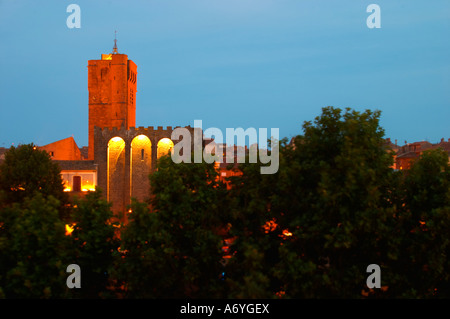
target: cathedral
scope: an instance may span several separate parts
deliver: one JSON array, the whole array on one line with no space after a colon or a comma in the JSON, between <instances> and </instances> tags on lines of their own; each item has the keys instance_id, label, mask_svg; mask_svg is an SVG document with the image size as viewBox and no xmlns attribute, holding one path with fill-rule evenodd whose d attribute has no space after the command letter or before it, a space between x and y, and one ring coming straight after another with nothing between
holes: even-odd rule
<instances>
[{"instance_id":1,"label":"cathedral","mask_svg":"<svg viewBox=\"0 0 450 319\"><path fill-rule=\"evenodd\" d=\"M124 54L119 53L115 41L113 52L109 54L102 54L100 60L88 60L89 121L88 128L88 147L79 148L72 136L38 148L48 152L54 161L59 164L66 191L73 195L82 196L84 192L95 190L97 186L101 189L105 199L112 203L112 210L116 213L125 211L133 198L144 201L150 194L149 176L156 168L156 162L159 157L169 153L177 141L171 139L172 131L177 127L135 127L136 119L137 65ZM192 135L195 128L186 126Z\"/></svg>"}]
</instances>

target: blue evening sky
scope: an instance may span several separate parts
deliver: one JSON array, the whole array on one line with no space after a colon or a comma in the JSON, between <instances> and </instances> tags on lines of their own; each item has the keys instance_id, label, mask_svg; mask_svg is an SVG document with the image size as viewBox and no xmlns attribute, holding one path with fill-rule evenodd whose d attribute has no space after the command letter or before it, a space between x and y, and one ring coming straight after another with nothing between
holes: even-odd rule
<instances>
[{"instance_id":1,"label":"blue evening sky","mask_svg":"<svg viewBox=\"0 0 450 319\"><path fill-rule=\"evenodd\" d=\"M0 0L0 147L33 142L38 145L44 145L73 135L79 147L88 145L88 110L87 65L89 59L100 59L101 54L112 52L115 29L117 34L119 52L126 54L138 65L137 126L178 126L193 125L194 120L203 120L203 128L218 127L224 132L227 127L280 128L280 137L290 137L302 133L301 124L319 115L324 106L349 107L359 110L378 109L382 111L381 123L390 139L399 143L427 140L433 143L450 137L450 0L339 0L138 0L122 1L92 0L48 1ZM81 29L68 29L66 7L73 2L81 7ZM373 2L381 7L381 29L368 29L366 7Z\"/></svg>"}]
</instances>

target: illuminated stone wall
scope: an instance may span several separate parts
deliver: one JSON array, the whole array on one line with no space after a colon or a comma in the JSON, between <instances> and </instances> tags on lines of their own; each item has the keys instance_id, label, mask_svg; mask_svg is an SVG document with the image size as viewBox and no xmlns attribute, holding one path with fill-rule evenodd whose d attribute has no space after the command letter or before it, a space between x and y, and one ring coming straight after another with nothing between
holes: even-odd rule
<instances>
[{"instance_id":1,"label":"illuminated stone wall","mask_svg":"<svg viewBox=\"0 0 450 319\"><path fill-rule=\"evenodd\" d=\"M149 175L156 170L157 159L162 155L170 152L177 140L171 140L171 135L174 128L170 127L165 128L161 127L141 127L137 128L131 127L129 129L121 128L103 128L96 127L94 131L95 145L94 152L95 162L98 172L98 186L102 189L104 197L113 203L113 211L117 213L126 211L132 197L142 200L147 199L150 195ZM194 133L194 128L188 126L186 128L190 131L192 138ZM193 137L190 144L193 150Z\"/></svg>"},{"instance_id":2,"label":"illuminated stone wall","mask_svg":"<svg viewBox=\"0 0 450 319\"><path fill-rule=\"evenodd\" d=\"M107 179L106 192L107 200L112 202L114 211L120 210L124 206L125 190L126 186L124 178L125 178L125 171L126 167L125 156L125 142L122 138L118 137L114 137L109 140L107 150Z\"/></svg>"},{"instance_id":3,"label":"illuminated stone wall","mask_svg":"<svg viewBox=\"0 0 450 319\"><path fill-rule=\"evenodd\" d=\"M131 143L130 175L131 181L130 179L131 197L132 197L142 201L147 199L149 195L149 176L152 166L152 144L149 138L145 135L139 135L134 137Z\"/></svg>"}]
</instances>

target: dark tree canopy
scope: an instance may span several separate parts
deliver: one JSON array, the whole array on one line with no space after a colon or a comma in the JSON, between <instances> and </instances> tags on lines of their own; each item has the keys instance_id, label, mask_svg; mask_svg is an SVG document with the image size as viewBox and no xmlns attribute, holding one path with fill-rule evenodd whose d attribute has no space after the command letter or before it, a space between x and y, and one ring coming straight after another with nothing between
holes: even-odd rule
<instances>
[{"instance_id":1,"label":"dark tree canopy","mask_svg":"<svg viewBox=\"0 0 450 319\"><path fill-rule=\"evenodd\" d=\"M23 201L25 197L33 196L37 192L41 193L45 198L51 195L57 199L64 205L67 201L67 195L63 191L64 188L59 166L52 161L48 153L40 150L33 144L27 144L16 147L12 146L5 154L4 162L0 166L0 190L3 194L3 202L8 204L13 203L19 203Z\"/></svg>"},{"instance_id":2,"label":"dark tree canopy","mask_svg":"<svg viewBox=\"0 0 450 319\"><path fill-rule=\"evenodd\" d=\"M63 189L59 170L46 153L27 145L9 149L0 168L0 297L33 298L373 298L450 298L450 274L450 170L448 153L439 149L423 152L408 171L397 171L392 168L393 157L386 145L378 111L363 111L326 107L313 121L304 123L302 133L291 140L279 140L279 171L274 174L261 174L260 163L239 164L243 175L230 178L230 190L219 179L214 164L200 163L174 163L169 155L159 158L156 171L149 177L151 186L150 202L132 201L127 217L128 223L119 225L99 190L69 203ZM82 290L68 290L65 284L67 264L79 264L82 270ZM381 270L381 288L369 288L366 283L367 265L378 264ZM64 233L67 222L74 228L70 236Z\"/></svg>"},{"instance_id":3,"label":"dark tree canopy","mask_svg":"<svg viewBox=\"0 0 450 319\"><path fill-rule=\"evenodd\" d=\"M158 170L150 176L152 195L152 212L150 213L147 204L134 201L129 216L129 224L125 226L121 238L121 260L119 269L120 277L126 284L128 297L163 298L204 298L223 297L220 275L223 270L221 265L223 240L221 233L226 224L225 186L217 180L217 174L213 164L202 163L190 164L185 163L175 164L168 155L158 160Z\"/></svg>"}]
</instances>

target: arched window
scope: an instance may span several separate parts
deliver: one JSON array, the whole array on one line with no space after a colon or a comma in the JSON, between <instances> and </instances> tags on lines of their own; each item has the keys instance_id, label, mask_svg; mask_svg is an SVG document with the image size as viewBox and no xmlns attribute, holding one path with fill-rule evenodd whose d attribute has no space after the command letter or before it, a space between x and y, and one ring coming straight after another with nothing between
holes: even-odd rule
<instances>
[{"instance_id":1,"label":"arched window","mask_svg":"<svg viewBox=\"0 0 450 319\"><path fill-rule=\"evenodd\" d=\"M108 142L107 161L107 200L110 201L110 200L114 203L115 199L122 198L123 194L124 185L123 184L123 178L125 170L125 142L122 138L118 137L114 137Z\"/></svg>"},{"instance_id":2,"label":"arched window","mask_svg":"<svg viewBox=\"0 0 450 319\"><path fill-rule=\"evenodd\" d=\"M162 156L169 154L172 150L174 146L174 143L168 138L163 138L158 142L157 147L157 158L159 158Z\"/></svg>"},{"instance_id":3,"label":"arched window","mask_svg":"<svg viewBox=\"0 0 450 319\"><path fill-rule=\"evenodd\" d=\"M144 200L149 194L149 175L151 171L152 155L152 145L150 140L147 136L143 135L139 135L134 137L131 143L130 162L130 196L135 198L139 200Z\"/></svg>"}]
</instances>

